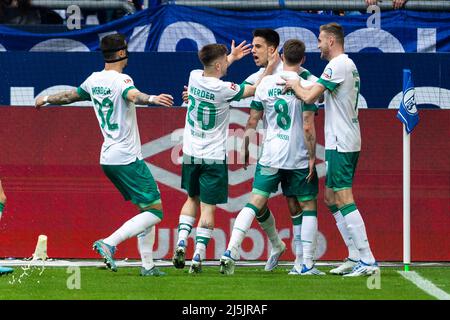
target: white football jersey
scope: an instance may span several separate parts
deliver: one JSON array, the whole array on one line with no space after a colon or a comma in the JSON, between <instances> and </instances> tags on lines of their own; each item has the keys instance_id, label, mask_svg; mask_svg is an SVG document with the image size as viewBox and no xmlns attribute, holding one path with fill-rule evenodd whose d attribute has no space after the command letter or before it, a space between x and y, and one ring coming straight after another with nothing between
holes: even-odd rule
<instances>
[{"instance_id":1,"label":"white football jersey","mask_svg":"<svg viewBox=\"0 0 450 320\"><path fill-rule=\"evenodd\" d=\"M228 133L230 109L230 102L234 100L239 100L243 94L245 85L239 85L230 82L226 82L214 77L207 77L203 76L203 70L193 70L190 74L188 89L189 98L183 140L183 153L189 156L205 159L225 160L226 154L226 142L228 137Z\"/></svg>"},{"instance_id":2,"label":"white football jersey","mask_svg":"<svg viewBox=\"0 0 450 320\"><path fill-rule=\"evenodd\" d=\"M284 71L276 75L265 76L257 88L251 107L255 109L264 111L264 127L266 130L263 145L263 150L259 162L262 165L282 169L303 169L308 168L308 162L309 158L307 149L304 142L303 125L303 111L317 111L316 105L306 105L294 95L292 91L282 94L284 85L276 84L283 81L281 75L291 79L300 78L297 73L290 71ZM302 86L309 87L314 83L301 79Z\"/></svg>"},{"instance_id":3,"label":"white football jersey","mask_svg":"<svg viewBox=\"0 0 450 320\"><path fill-rule=\"evenodd\" d=\"M329 62L320 78L317 82L326 87L325 96L325 148L342 152L356 152L361 150L361 139L360 128L358 120L358 110L357 106L360 87L360 79L358 71L353 61L345 54L341 54L333 59Z\"/></svg>"},{"instance_id":4,"label":"white football jersey","mask_svg":"<svg viewBox=\"0 0 450 320\"><path fill-rule=\"evenodd\" d=\"M249 84L254 85L258 80L261 76L265 70L265 68L260 68L258 71L252 74L244 80L243 84ZM302 79L314 82L316 82L318 78L312 74L309 70L301 67L299 75ZM232 102L231 106L236 107L249 107L254 97L249 97L244 99L243 99L238 102ZM281 61L276 67L272 75L280 74L279 73L283 72L283 64Z\"/></svg>"},{"instance_id":5,"label":"white football jersey","mask_svg":"<svg viewBox=\"0 0 450 320\"><path fill-rule=\"evenodd\" d=\"M80 86L77 90L79 95L84 98L92 101L104 140L101 150L100 159L100 164L109 165L125 165L133 162L137 159L142 159L140 138L137 123L135 105L126 100L127 92L134 87L133 81L128 75L111 70L92 73Z\"/></svg>"}]
</instances>

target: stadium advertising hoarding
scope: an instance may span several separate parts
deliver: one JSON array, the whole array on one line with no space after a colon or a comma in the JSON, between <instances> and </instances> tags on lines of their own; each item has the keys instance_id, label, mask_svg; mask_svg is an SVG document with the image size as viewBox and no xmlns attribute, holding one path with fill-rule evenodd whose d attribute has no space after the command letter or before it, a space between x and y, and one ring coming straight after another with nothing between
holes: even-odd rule
<instances>
[{"instance_id":1,"label":"stadium advertising hoarding","mask_svg":"<svg viewBox=\"0 0 450 320\"><path fill-rule=\"evenodd\" d=\"M358 108L398 108L402 93L402 76L404 67L411 69L415 82L417 103L420 108L433 108L450 109L450 61L448 53L421 54L407 53L350 53L350 57L354 60L361 78L361 89L358 104ZM48 53L6 52L0 54L0 63L2 70L0 74L0 105L32 106L36 96L49 94L79 85L94 71L99 71L104 67L101 53ZM181 105L181 92L187 83L190 70L202 67L195 52L185 52L163 53L149 52L147 53L131 53L126 72L132 77L136 86L144 92L159 93L163 92L170 93L175 99L175 105ZM226 80L239 83L258 70L250 55L230 66ZM320 53L309 53L304 66L319 77L327 63L320 59ZM247 101L236 106L248 107L251 103ZM86 103L77 103L76 105L86 105Z\"/></svg>"},{"instance_id":2,"label":"stadium advertising hoarding","mask_svg":"<svg viewBox=\"0 0 450 320\"><path fill-rule=\"evenodd\" d=\"M90 247L99 237L109 234L136 213L134 205L124 202L120 194L104 175L98 163L102 138L92 108L52 107L37 112L30 107L1 107L0 112L0 137L12 137L3 140L0 155L0 175L8 196L8 202L0 227L0 257L30 257L39 234L48 235L48 255L53 258L98 258ZM364 217L373 252L378 260L400 261L402 257L402 128L395 115L397 110L359 110L363 144L354 185L354 193L358 206ZM421 121L413 133L411 160L411 221L412 261L449 261L448 238L450 223L448 212L450 142L447 134L450 115L447 110L421 110ZM186 109L138 108L138 120L144 157L160 187L164 210L164 219L157 227L154 258L170 259L174 248L179 211L187 195L180 189L181 164L179 164L181 136ZM249 199L255 166L251 166L246 172L239 164L230 164L229 203L219 208L216 217L216 229L207 251L207 259L217 259L224 252L236 214ZM340 260L346 256L346 249L339 235L333 218L323 203L324 172L323 153L323 109L316 118L318 137L318 170L321 177L318 214L320 232L316 256L323 260ZM270 248L267 239L255 221L243 244L242 258L266 260ZM275 216L279 233L290 249L292 241L292 225L284 198L277 193L268 202ZM249 109L231 109L231 129L243 129ZM129 241L120 245L117 255L118 259L139 257L135 242ZM239 137L230 141L229 159L236 159L242 130L230 130ZM293 261L294 256L291 249L281 259ZM189 239L189 259L193 250L193 240Z\"/></svg>"}]
</instances>

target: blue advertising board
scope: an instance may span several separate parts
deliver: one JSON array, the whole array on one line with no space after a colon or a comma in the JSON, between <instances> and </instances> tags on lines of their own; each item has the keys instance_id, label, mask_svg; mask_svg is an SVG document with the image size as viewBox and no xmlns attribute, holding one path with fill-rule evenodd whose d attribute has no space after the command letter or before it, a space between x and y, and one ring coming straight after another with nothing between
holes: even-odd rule
<instances>
[{"instance_id":1,"label":"blue advertising board","mask_svg":"<svg viewBox=\"0 0 450 320\"><path fill-rule=\"evenodd\" d=\"M403 68L411 69L416 89L416 100L420 108L437 108L450 109L450 54L445 53L425 54L409 53L397 54L375 53L353 53L349 55L354 61L359 71L361 79L361 95L359 101L359 108L398 108L401 96ZM80 85L92 72L103 69L103 60L100 52L82 53L50 53L4 52L0 54L0 105L33 105L36 95L48 94ZM181 93L187 82L191 70L201 68L196 52L177 52L169 53L149 52L147 53L130 53L128 67L123 71L132 77L137 88L150 94L169 93L174 96L176 105L181 105ZM258 70L250 55L230 66L226 80L239 83ZM320 53L309 53L304 66L316 75L320 76L327 62L320 59ZM78 105L87 105L84 101Z\"/></svg>"},{"instance_id":2,"label":"blue advertising board","mask_svg":"<svg viewBox=\"0 0 450 320\"><path fill-rule=\"evenodd\" d=\"M0 51L97 51L99 47L99 40L103 35L113 32L120 32L127 36L130 51L136 52L151 51L167 52L184 51L196 51L202 46L208 43L219 43L230 44L232 39L239 41L246 40L251 42L251 31L256 28L272 28L278 31L283 42L290 38L298 38L304 41L308 52L318 52L317 41L320 25L332 22L339 22L345 29L346 52L377 51L393 53L412 52L450 52L450 12L418 12L401 10L382 12L379 18L379 26L375 27L371 23L373 16L369 14L338 16L314 14L289 10L243 11L232 11L209 8L191 7L172 5L166 5L151 9L144 10L110 23L94 27L82 27L82 29L58 33L42 34L26 32L0 25Z\"/></svg>"}]
</instances>

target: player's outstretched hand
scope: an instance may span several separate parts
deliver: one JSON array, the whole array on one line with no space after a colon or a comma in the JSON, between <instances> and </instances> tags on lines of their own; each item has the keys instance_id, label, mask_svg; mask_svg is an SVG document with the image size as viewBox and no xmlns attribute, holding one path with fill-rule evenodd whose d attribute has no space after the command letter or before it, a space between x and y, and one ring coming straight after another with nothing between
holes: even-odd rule
<instances>
[{"instance_id":1,"label":"player's outstretched hand","mask_svg":"<svg viewBox=\"0 0 450 320\"><path fill-rule=\"evenodd\" d=\"M173 105L173 98L171 95L167 94L161 94L157 96L156 96L154 100L154 102L155 104L167 107L172 107Z\"/></svg>"},{"instance_id":2,"label":"player's outstretched hand","mask_svg":"<svg viewBox=\"0 0 450 320\"><path fill-rule=\"evenodd\" d=\"M245 40L240 43L236 48L235 43L235 42L236 41L232 40L231 47L231 51L229 57L230 57L229 62L230 63L241 59L245 56L249 54L251 51L251 44L246 45L246 41Z\"/></svg>"},{"instance_id":3,"label":"player's outstretched hand","mask_svg":"<svg viewBox=\"0 0 450 320\"><path fill-rule=\"evenodd\" d=\"M365 0L367 6L373 5L377 5L378 0Z\"/></svg>"},{"instance_id":4,"label":"player's outstretched hand","mask_svg":"<svg viewBox=\"0 0 450 320\"><path fill-rule=\"evenodd\" d=\"M44 100L44 97L40 96L38 96L35 101L35 106L36 110L40 110L41 107L47 104Z\"/></svg>"},{"instance_id":5,"label":"player's outstretched hand","mask_svg":"<svg viewBox=\"0 0 450 320\"><path fill-rule=\"evenodd\" d=\"M184 91L182 93L182 99L184 103L187 103L188 101L188 87L186 86L184 86Z\"/></svg>"},{"instance_id":6,"label":"player's outstretched hand","mask_svg":"<svg viewBox=\"0 0 450 320\"><path fill-rule=\"evenodd\" d=\"M404 5L406 2L406 0L393 0L393 8L396 9L401 9Z\"/></svg>"}]
</instances>

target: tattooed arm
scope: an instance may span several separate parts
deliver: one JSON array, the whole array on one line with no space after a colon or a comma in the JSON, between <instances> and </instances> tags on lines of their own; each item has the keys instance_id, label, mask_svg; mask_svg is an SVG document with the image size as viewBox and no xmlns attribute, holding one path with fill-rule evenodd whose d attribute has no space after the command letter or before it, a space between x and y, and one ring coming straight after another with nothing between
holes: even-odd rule
<instances>
[{"instance_id":1,"label":"tattooed arm","mask_svg":"<svg viewBox=\"0 0 450 320\"><path fill-rule=\"evenodd\" d=\"M127 100L134 103L134 104L143 105L153 104L158 105L169 107L173 106L173 98L171 95L167 94L161 94L157 96L155 95L150 95L143 93L136 89L132 89L128 91L127 96Z\"/></svg>"},{"instance_id":2,"label":"tattooed arm","mask_svg":"<svg viewBox=\"0 0 450 320\"><path fill-rule=\"evenodd\" d=\"M68 104L79 101L85 100L78 94L77 90L70 90L68 91L64 91L53 95L43 96L38 96L35 102L35 108L38 110L43 106L47 104L60 105Z\"/></svg>"}]
</instances>

